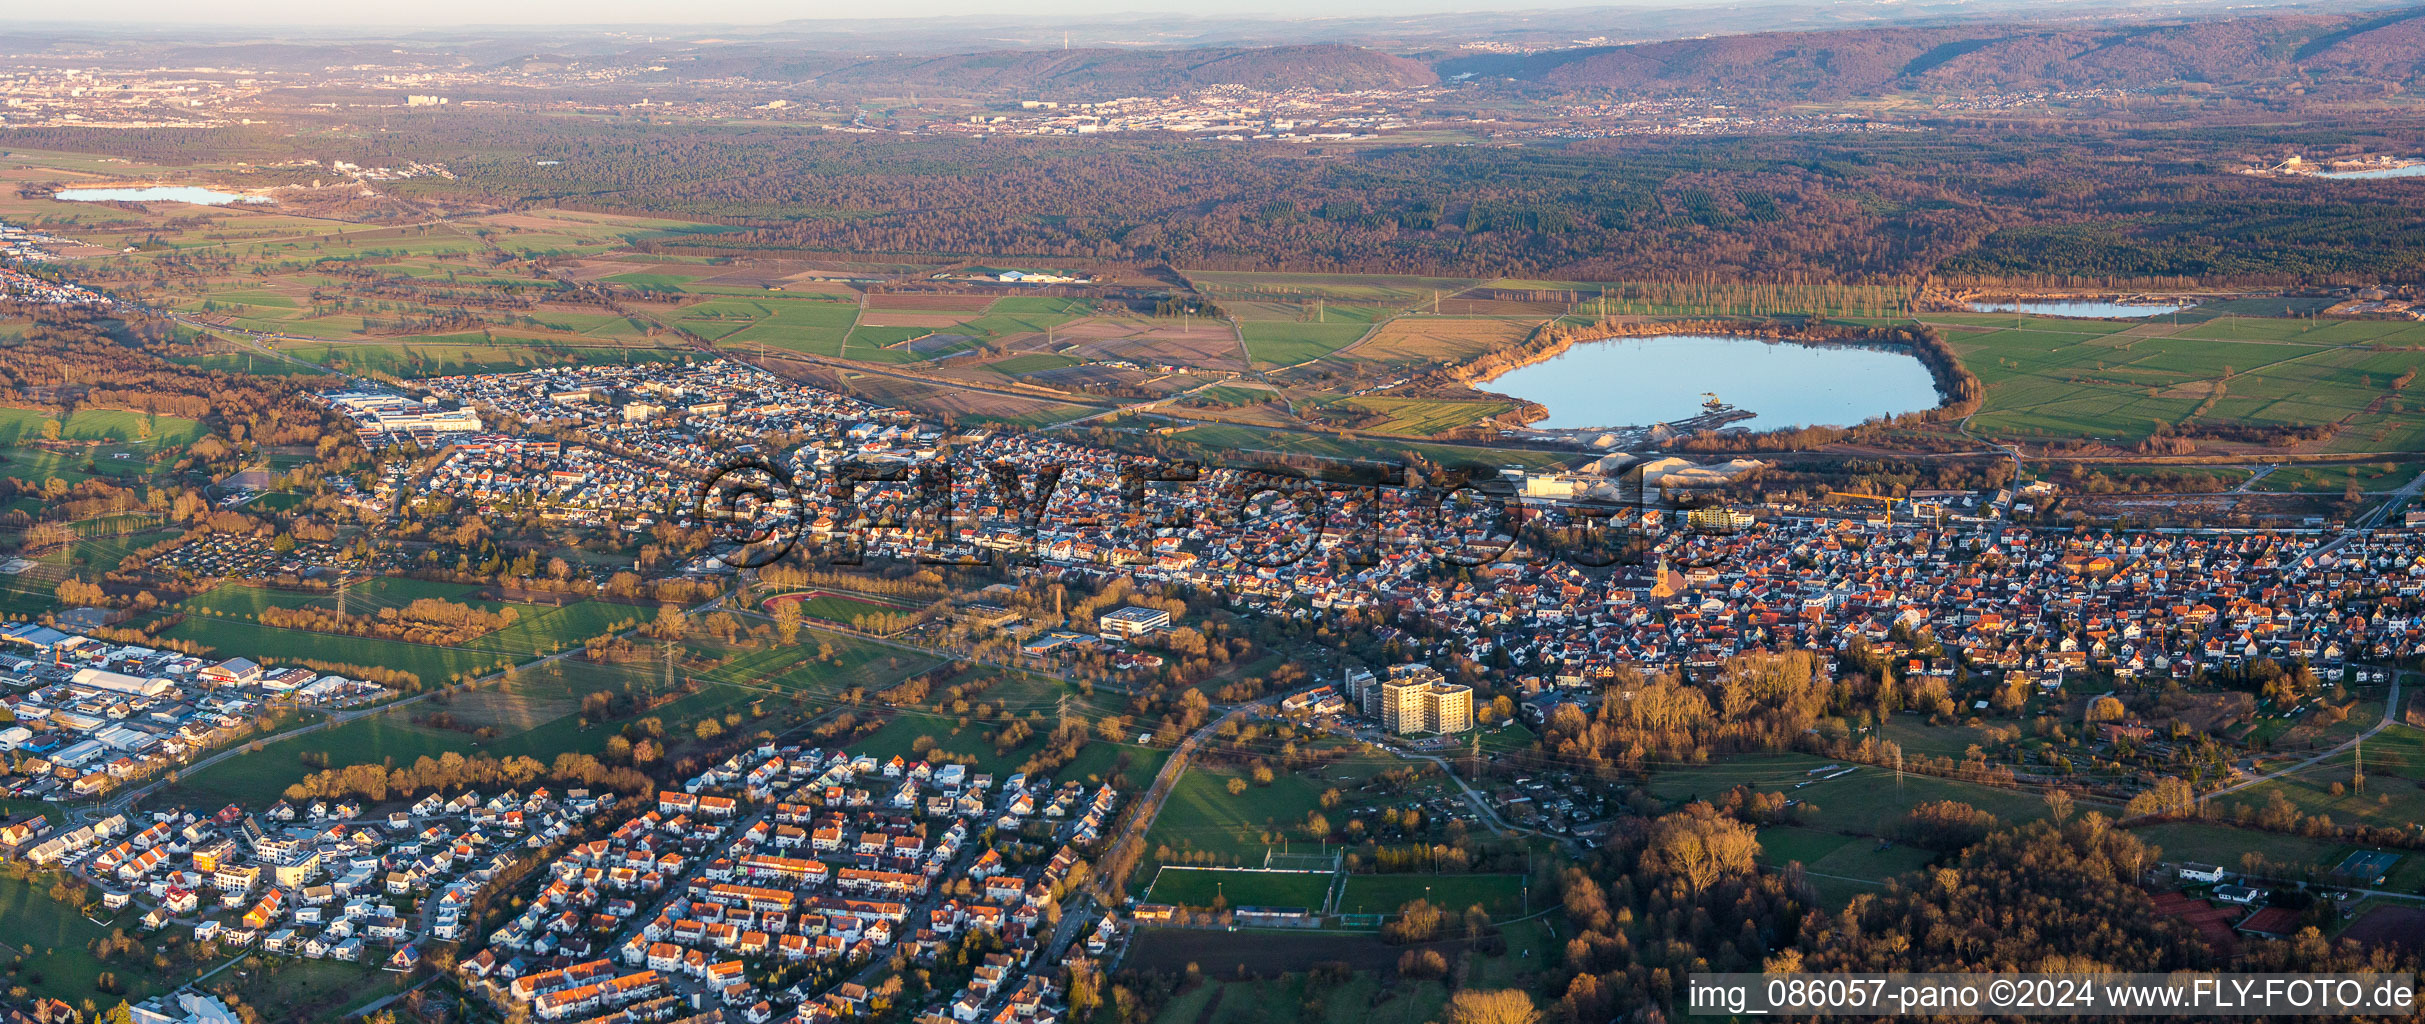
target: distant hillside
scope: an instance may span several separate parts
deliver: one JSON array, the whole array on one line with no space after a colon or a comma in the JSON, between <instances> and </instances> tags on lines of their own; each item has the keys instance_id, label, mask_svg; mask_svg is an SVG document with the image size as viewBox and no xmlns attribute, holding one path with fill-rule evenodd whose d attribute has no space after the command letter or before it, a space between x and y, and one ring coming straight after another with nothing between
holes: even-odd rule
<instances>
[{"instance_id":1,"label":"distant hillside","mask_svg":"<svg viewBox=\"0 0 2425 1024\"><path fill-rule=\"evenodd\" d=\"M1186 48L1091 48L871 56L810 52L778 53L759 45L703 48L691 54L654 56L653 60L680 75L733 74L762 80L807 82L845 88L920 89L981 94L1017 94L1062 99L1091 99L1229 84L1275 89L1295 87L1346 89L1399 87L1434 83L1438 76L1422 62L1358 47L1340 45Z\"/></svg>"},{"instance_id":2,"label":"distant hillside","mask_svg":"<svg viewBox=\"0 0 2425 1024\"><path fill-rule=\"evenodd\" d=\"M1510 77L1552 86L1658 93L1753 92L1830 99L1900 90L2144 88L2178 83L2241 84L2295 80L2412 84L2425 75L2425 8L2360 15L2278 15L2155 26L1991 26L1872 28L1732 36L1551 52L1528 56L1455 59L1437 65L1444 74L1471 73Z\"/></svg>"}]
</instances>

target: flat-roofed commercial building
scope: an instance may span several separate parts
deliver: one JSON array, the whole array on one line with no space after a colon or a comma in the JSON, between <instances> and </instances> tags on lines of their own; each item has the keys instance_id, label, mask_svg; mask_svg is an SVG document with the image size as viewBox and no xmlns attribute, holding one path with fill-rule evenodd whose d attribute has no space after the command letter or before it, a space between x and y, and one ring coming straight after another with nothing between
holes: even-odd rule
<instances>
[{"instance_id":1,"label":"flat-roofed commercial building","mask_svg":"<svg viewBox=\"0 0 2425 1024\"><path fill-rule=\"evenodd\" d=\"M1172 619L1167 611L1139 606L1128 606L1100 616L1098 623L1100 637L1109 640L1134 640L1152 636L1170 628Z\"/></svg>"}]
</instances>

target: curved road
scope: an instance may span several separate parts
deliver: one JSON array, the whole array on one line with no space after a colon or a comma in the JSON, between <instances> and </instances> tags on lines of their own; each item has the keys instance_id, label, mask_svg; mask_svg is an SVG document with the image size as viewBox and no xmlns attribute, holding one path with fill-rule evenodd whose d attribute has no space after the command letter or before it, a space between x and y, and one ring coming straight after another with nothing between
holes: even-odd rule
<instances>
[{"instance_id":1,"label":"curved road","mask_svg":"<svg viewBox=\"0 0 2425 1024\"><path fill-rule=\"evenodd\" d=\"M267 736L248 739L174 770L176 777L181 780L228 759L252 752L256 745L264 746L374 715L385 714L429 699L452 688L441 687L386 703L327 713L317 722ZM171 783L164 774L139 787L118 792L100 803L62 809L71 821L85 822L122 812ZM494 681L509 673L546 665L583 652L587 645L577 645L494 672L463 685L474 685ZM684 615L698 615L721 608L737 591L728 591L686 611ZM635 626L616 634L619 639L638 631L643 626Z\"/></svg>"},{"instance_id":2,"label":"curved road","mask_svg":"<svg viewBox=\"0 0 2425 1024\"><path fill-rule=\"evenodd\" d=\"M2210 792L2201 796L2198 801L2201 806L2210 800L2312 767L2340 754L2352 750L2396 721L2400 711L2401 673L2394 670L2383 716L2381 720L2357 736L2336 746L2293 764Z\"/></svg>"}]
</instances>

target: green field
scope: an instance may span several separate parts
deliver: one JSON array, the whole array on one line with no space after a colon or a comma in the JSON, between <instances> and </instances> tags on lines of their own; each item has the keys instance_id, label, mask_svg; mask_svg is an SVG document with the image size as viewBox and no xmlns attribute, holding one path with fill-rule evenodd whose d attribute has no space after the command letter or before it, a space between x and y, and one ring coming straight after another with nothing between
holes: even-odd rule
<instances>
[{"instance_id":1,"label":"green field","mask_svg":"<svg viewBox=\"0 0 2425 1024\"><path fill-rule=\"evenodd\" d=\"M615 623L645 617L646 613L631 606L591 600L554 608L517 604L519 618L511 625L452 647L271 627L245 618L246 611L217 612L206 593L197 604L182 602L177 606L193 613L162 635L208 646L223 656L244 656L266 665L295 660L391 668L416 674L424 685L439 685L453 678L477 676L542 655L564 650L609 631ZM295 600L297 595L274 595L256 588L239 588L236 595L215 600L241 603Z\"/></svg>"},{"instance_id":2,"label":"green field","mask_svg":"<svg viewBox=\"0 0 2425 1024\"><path fill-rule=\"evenodd\" d=\"M1213 271L1196 270L1183 272L1197 287L1217 297L1234 294L1279 294L1323 297L1349 301L1414 304L1428 301L1436 293L1453 294L1480 283L1477 279L1378 274L1344 274Z\"/></svg>"},{"instance_id":3,"label":"green field","mask_svg":"<svg viewBox=\"0 0 2425 1024\"><path fill-rule=\"evenodd\" d=\"M62 422L58 437L63 440L113 442L150 448L183 446L201 438L205 427L195 420L123 410L78 409ZM0 446L13 446L42 438L44 424L55 417L53 411L16 408L0 408Z\"/></svg>"},{"instance_id":4,"label":"green field","mask_svg":"<svg viewBox=\"0 0 2425 1024\"><path fill-rule=\"evenodd\" d=\"M1341 404L1361 412L1379 415L1379 421L1357 423L1357 429L1400 434L1431 435L1476 424L1486 419L1513 411L1516 403L1503 401L1463 401L1429 398L1398 398L1382 396L1366 396L1346 399Z\"/></svg>"},{"instance_id":5,"label":"green field","mask_svg":"<svg viewBox=\"0 0 2425 1024\"><path fill-rule=\"evenodd\" d=\"M405 377L516 371L541 366L586 365L659 361L675 350L670 342L640 341L621 343L608 339L578 341L498 332L490 341L477 332L452 335L426 335L373 341L339 340L278 343L276 350L299 359L347 372L375 372Z\"/></svg>"},{"instance_id":6,"label":"green field","mask_svg":"<svg viewBox=\"0 0 2425 1024\"><path fill-rule=\"evenodd\" d=\"M921 738L951 760L969 764L974 771L1003 775L1016 770L1042 748L1064 709L1075 718L1090 719L1107 712L1099 702L1110 697L1086 697L1069 684L1044 676L988 668L981 671L998 675L1000 679L971 698L965 712L923 704L896 709L883 728L849 745L852 753L919 758ZM1140 792L1170 755L1168 750L1096 739L1086 743L1068 765L1050 774L1061 780L1082 780L1118 772L1122 790ZM996 749L995 740L1011 718L1024 720L1033 734L1028 740L1006 751ZM992 710L991 718L970 715L979 705ZM1125 770L1118 767L1124 755L1129 762Z\"/></svg>"},{"instance_id":7,"label":"green field","mask_svg":"<svg viewBox=\"0 0 2425 1024\"><path fill-rule=\"evenodd\" d=\"M669 270L627 273L608 276L602 280L646 290L658 290L679 291L692 282L704 277L712 276L716 271L704 269L696 272Z\"/></svg>"},{"instance_id":8,"label":"green field","mask_svg":"<svg viewBox=\"0 0 2425 1024\"><path fill-rule=\"evenodd\" d=\"M2425 730L2395 722L2365 742L2365 785L2355 786L2356 754L2345 752L2299 772L2270 779L2212 802L2208 814L2223 818L2242 805L2254 811L2266 807L2278 793L2303 815L2325 815L2338 825L2358 824L2403 829L2425 817L2425 790L2417 784L2425 779ZM2358 729L2379 720L2381 704L2363 702L2339 728ZM2343 790L2338 796L2331 791L2336 784Z\"/></svg>"},{"instance_id":9,"label":"green field","mask_svg":"<svg viewBox=\"0 0 2425 1024\"><path fill-rule=\"evenodd\" d=\"M987 308L987 312L1008 314L1029 313L1072 315L1083 315L1093 312L1094 302L1086 298L1043 296L1007 296L996 300Z\"/></svg>"},{"instance_id":10,"label":"green field","mask_svg":"<svg viewBox=\"0 0 2425 1024\"><path fill-rule=\"evenodd\" d=\"M2313 315L2335 304L2338 300L2332 298L2268 297L2255 297L2242 299L2226 299L2205 302L2182 312L2182 318L2204 320L2231 316L2254 317L2301 317Z\"/></svg>"},{"instance_id":11,"label":"green field","mask_svg":"<svg viewBox=\"0 0 2425 1024\"><path fill-rule=\"evenodd\" d=\"M2269 492L2302 492L2340 494L2353 484L2362 492L2395 491L2425 471L2425 463L2397 462L2359 463L2285 467L2267 475L2252 489Z\"/></svg>"},{"instance_id":12,"label":"green field","mask_svg":"<svg viewBox=\"0 0 2425 1024\"><path fill-rule=\"evenodd\" d=\"M1013 376L1079 365L1084 361L1071 357L1046 353L1028 353L1000 360L986 364L987 368L1004 374Z\"/></svg>"},{"instance_id":13,"label":"green field","mask_svg":"<svg viewBox=\"0 0 2425 1024\"><path fill-rule=\"evenodd\" d=\"M58 437L66 444L51 448L35 447L44 440L46 424L56 417L51 410L0 407L0 475L36 483L56 478L70 485L97 478L125 484L150 476L162 466L151 461L154 456L165 456L186 447L206 433L203 425L193 420L118 410L78 409L60 424ZM34 499L29 495L17 499L18 508Z\"/></svg>"},{"instance_id":14,"label":"green field","mask_svg":"<svg viewBox=\"0 0 2425 1024\"><path fill-rule=\"evenodd\" d=\"M1182 988L1152 1020L1152 1024L1428 1024L1442 1020L1448 989L1442 981L1390 977L1387 968L1399 952L1371 935L1303 934L1289 930L1240 930L1234 943L1205 942L1200 935L1175 931L1148 933L1155 944L1169 943L1200 967L1203 982ZM1477 990L1520 989L1531 993L1537 1006L1554 1004L1565 978L1557 969L1566 934L1548 921L1535 920L1504 925L1505 956L1472 955L1462 985ZM1264 945L1257 958L1264 974L1273 962L1291 965L1277 976L1234 981L1237 958L1223 955L1221 950ZM1358 969L1337 985L1313 987L1304 968L1328 960L1350 963ZM1154 969L1177 970L1180 964L1156 961Z\"/></svg>"},{"instance_id":15,"label":"green field","mask_svg":"<svg viewBox=\"0 0 2425 1024\"><path fill-rule=\"evenodd\" d=\"M1055 774L1058 779L1090 782L1111 780L1125 794L1142 794L1172 754L1168 749L1109 742L1098 739L1082 747L1070 763Z\"/></svg>"},{"instance_id":16,"label":"green field","mask_svg":"<svg viewBox=\"0 0 2425 1024\"><path fill-rule=\"evenodd\" d=\"M1322 812L1335 829L1360 813L1358 788L1387 764L1351 760L1326 768L1318 779L1294 773L1277 773L1269 786L1250 785L1237 796L1227 792L1230 780L1246 777L1244 772L1191 766L1173 787L1145 840L1149 852L1167 848L1175 854L1198 852L1213 855L1216 865L1261 866L1266 851L1281 852L1303 842L1307 813L1319 809L1324 790L1338 788L1344 802ZM1141 871L1133 881L1141 885L1150 874Z\"/></svg>"},{"instance_id":17,"label":"green field","mask_svg":"<svg viewBox=\"0 0 2425 1024\"><path fill-rule=\"evenodd\" d=\"M1965 364L1987 387L1987 399L1971 425L1980 431L2015 438L2080 436L2135 443L2163 424L2175 429L2192 429L2199 421L2285 427L2311 427L2347 421L2328 451L2425 451L2425 421L2402 408L2417 401L2393 386L2402 374L2425 369L2425 324L2365 321L2226 318L2196 323L2135 323L1984 314L1930 314Z\"/></svg>"},{"instance_id":18,"label":"green field","mask_svg":"<svg viewBox=\"0 0 2425 1024\"><path fill-rule=\"evenodd\" d=\"M1199 423L1175 429L1168 436L1177 441L1214 452L1320 456L1326 458L1398 463L1409 450L1443 465L1523 466L1535 469L1565 468L1579 461L1577 456L1565 453L1522 449L1473 447L1409 441L1345 438L1307 431L1273 429L1233 423Z\"/></svg>"},{"instance_id":19,"label":"green field","mask_svg":"<svg viewBox=\"0 0 2425 1024\"><path fill-rule=\"evenodd\" d=\"M2334 841L2198 822L2165 822L2132 829L2134 836L2161 849L2165 860L2205 862L2238 871L2243 853L2261 853L2272 863L2290 866L2310 865L2327 868L2339 859L2333 855L2345 847Z\"/></svg>"},{"instance_id":20,"label":"green field","mask_svg":"<svg viewBox=\"0 0 2425 1024\"><path fill-rule=\"evenodd\" d=\"M1244 321L1238 326L1252 360L1259 366L1289 366L1326 356L1357 341L1370 329L1370 324L1361 322L1340 322L1319 323L1280 321Z\"/></svg>"},{"instance_id":21,"label":"green field","mask_svg":"<svg viewBox=\"0 0 2425 1024\"><path fill-rule=\"evenodd\" d=\"M177 982L154 975L146 960L100 963L87 951L90 943L109 936L114 927L132 932L139 916L128 911L108 926L94 923L75 908L50 899L47 880L36 883L0 874L0 919L8 922L7 946L14 947L13 954L0 955L0 964L24 956L23 963L15 969L8 984L23 985L39 994L78 1002L89 996L106 1007L123 998L138 999L174 987ZM104 972L115 974L123 994L102 993L95 988L97 977Z\"/></svg>"},{"instance_id":22,"label":"green field","mask_svg":"<svg viewBox=\"0 0 2425 1024\"><path fill-rule=\"evenodd\" d=\"M583 696L602 691L648 692L663 688L660 665L605 665L566 659L516 672L515 677L472 692L356 720L343 725L284 740L181 779L180 788L196 801L265 805L312 768L302 763L305 754L337 764L376 762L407 765L418 757L483 752L499 757L522 755L548 762L562 752L600 752L615 723L585 723L578 711ZM812 715L837 708L836 696L853 686L880 688L936 664L932 659L840 635L817 633L795 646L746 652L711 671L678 674L703 684L697 691L629 717L661 719L670 738L684 738L695 721L761 706L778 711L796 701L799 712ZM467 725L495 727L497 738L483 743L468 731L432 727L411 719L446 710ZM820 642L834 647L834 661L821 663L815 658Z\"/></svg>"},{"instance_id":23,"label":"green field","mask_svg":"<svg viewBox=\"0 0 2425 1024\"><path fill-rule=\"evenodd\" d=\"M121 485L134 483L152 474L156 466L140 459L112 460L105 451L71 453L39 449L17 448L0 451L0 475L36 483L55 478L71 485L90 479L103 479ZM18 498L20 504L34 500L32 493Z\"/></svg>"},{"instance_id":24,"label":"green field","mask_svg":"<svg viewBox=\"0 0 2425 1024\"><path fill-rule=\"evenodd\" d=\"M396 993L412 982L413 975L384 971L377 964L291 958L254 954L247 964L211 979L212 988L234 982L236 995L249 1007L274 1007L294 1020L342 1018L347 1010Z\"/></svg>"},{"instance_id":25,"label":"green field","mask_svg":"<svg viewBox=\"0 0 2425 1024\"><path fill-rule=\"evenodd\" d=\"M1325 907L1335 874L1325 873L1214 870L1164 867L1154 878L1145 898L1153 902L1198 908L1212 908L1217 898L1226 907L1298 908L1318 914Z\"/></svg>"},{"instance_id":26,"label":"green field","mask_svg":"<svg viewBox=\"0 0 2425 1024\"><path fill-rule=\"evenodd\" d=\"M1893 834L1911 806L1938 800L1955 800L1994 814L2007 825L2044 816L2044 803L2035 793L1906 773L1898 783L1892 771L1864 765L1850 775L1796 789L1794 785L1812 779L1808 770L1836 762L1801 754L1732 755L1710 764L1663 769L1653 776L1648 787L1652 794L1673 802L1719 799L1729 787L1746 784L1761 792L1781 792L1810 804L1804 823L1816 829L1861 836L1887 837Z\"/></svg>"},{"instance_id":27,"label":"green field","mask_svg":"<svg viewBox=\"0 0 2425 1024\"><path fill-rule=\"evenodd\" d=\"M916 611L913 607L897 605L840 594L816 593L811 596L790 603L798 604L804 618L813 619L850 627L856 619L878 614L901 614ZM781 600L780 594L768 602Z\"/></svg>"},{"instance_id":28,"label":"green field","mask_svg":"<svg viewBox=\"0 0 2425 1024\"><path fill-rule=\"evenodd\" d=\"M683 307L666 319L675 326L735 347L764 347L838 357L859 313L856 304L829 300L758 298L722 298Z\"/></svg>"},{"instance_id":29,"label":"green field","mask_svg":"<svg viewBox=\"0 0 2425 1024\"><path fill-rule=\"evenodd\" d=\"M1421 898L1450 911L1460 913L1477 904L1496 920L1523 916L1527 911L1527 876L1510 874L1354 874L1349 876L1337 910L1343 914L1392 914L1407 903Z\"/></svg>"},{"instance_id":30,"label":"green field","mask_svg":"<svg viewBox=\"0 0 2425 1024\"><path fill-rule=\"evenodd\" d=\"M1923 849L1883 841L1873 836L1858 836L1796 826L1771 826L1760 828L1761 864L1778 868L1797 863L1803 866L1808 880L1826 905L1839 908L1860 892L1876 892L1885 880L1922 868L1935 859L1935 855Z\"/></svg>"},{"instance_id":31,"label":"green field","mask_svg":"<svg viewBox=\"0 0 2425 1024\"><path fill-rule=\"evenodd\" d=\"M998 778L1018 769L1031 750L1016 748L1007 752L997 752L993 739L1007 723L971 722L963 726L961 716L920 709L906 709L895 713L889 722L875 732L848 745L851 752L887 759L896 755L913 760L922 757L921 739L929 750L938 751L934 758L967 764L971 771L995 774Z\"/></svg>"},{"instance_id":32,"label":"green field","mask_svg":"<svg viewBox=\"0 0 2425 1024\"><path fill-rule=\"evenodd\" d=\"M179 602L179 606L190 612L250 618L271 607L336 609L340 598L333 592L290 590L236 583L227 583ZM421 598L436 598L492 611L505 607L503 602L471 599L481 588L473 585L421 580L402 577L381 577L348 586L343 598L350 614L371 614L384 607L401 607Z\"/></svg>"}]
</instances>

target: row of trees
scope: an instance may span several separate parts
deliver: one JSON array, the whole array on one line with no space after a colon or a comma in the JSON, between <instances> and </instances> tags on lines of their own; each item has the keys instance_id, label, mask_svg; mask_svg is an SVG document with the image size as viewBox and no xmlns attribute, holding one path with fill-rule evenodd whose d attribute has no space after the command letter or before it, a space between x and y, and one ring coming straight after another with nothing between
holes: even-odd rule
<instances>
[{"instance_id":1,"label":"row of trees","mask_svg":"<svg viewBox=\"0 0 2425 1024\"><path fill-rule=\"evenodd\" d=\"M507 787L521 788L543 779L563 784L602 787L643 796L654 793L655 783L638 769L608 765L593 755L569 752L558 755L550 765L521 755L498 758L484 753L467 756L451 751L434 758L424 755L407 767L391 767L381 764L355 764L314 772L287 788L284 795L289 801L359 798L375 803L410 798L424 792L450 792Z\"/></svg>"},{"instance_id":2,"label":"row of trees","mask_svg":"<svg viewBox=\"0 0 2425 1024\"><path fill-rule=\"evenodd\" d=\"M309 606L291 607L269 606L258 612L260 623L275 627L388 639L453 647L513 624L520 614L509 604L492 610L435 598L420 598L401 608L387 606L367 615L340 615L334 610Z\"/></svg>"}]
</instances>

